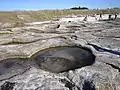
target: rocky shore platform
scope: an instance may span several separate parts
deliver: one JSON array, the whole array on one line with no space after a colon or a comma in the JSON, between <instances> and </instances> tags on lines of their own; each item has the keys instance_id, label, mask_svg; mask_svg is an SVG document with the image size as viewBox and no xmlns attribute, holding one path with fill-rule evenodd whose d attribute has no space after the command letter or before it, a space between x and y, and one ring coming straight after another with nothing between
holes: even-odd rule
<instances>
[{"instance_id":1,"label":"rocky shore platform","mask_svg":"<svg viewBox=\"0 0 120 90\"><path fill-rule=\"evenodd\" d=\"M56 20L41 22L26 23L26 25L22 27L9 27L3 28L0 24L0 82L0 90L120 90L120 20L119 16L116 20L96 20L92 17L88 17L88 20L82 20L79 18L73 17L75 18L63 18Z\"/></svg>"}]
</instances>

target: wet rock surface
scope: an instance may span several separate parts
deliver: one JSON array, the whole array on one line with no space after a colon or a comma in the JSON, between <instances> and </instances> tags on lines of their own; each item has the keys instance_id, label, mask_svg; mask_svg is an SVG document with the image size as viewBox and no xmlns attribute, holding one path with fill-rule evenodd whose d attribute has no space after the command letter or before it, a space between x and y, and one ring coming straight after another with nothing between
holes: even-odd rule
<instances>
[{"instance_id":1,"label":"wet rock surface","mask_svg":"<svg viewBox=\"0 0 120 90\"><path fill-rule=\"evenodd\" d=\"M55 50L51 50L41 53L43 52L39 52L42 54L38 54L34 59L39 65L41 69L42 67L42 69L56 73L64 72L67 71L72 70L83 67L88 65L92 65L95 61L95 57L89 49L77 47L58 47L60 48L55 48Z\"/></svg>"},{"instance_id":2,"label":"wet rock surface","mask_svg":"<svg viewBox=\"0 0 120 90\"><path fill-rule=\"evenodd\" d=\"M77 19L71 21L67 18L66 20L61 19L58 21L48 21L47 23L31 24L27 26L22 27L10 28L5 28L0 30L0 87L4 90L8 87L11 87L6 90L120 90L120 32L120 20L118 17L116 20L112 21L107 20L103 21L81 21Z\"/></svg>"}]
</instances>

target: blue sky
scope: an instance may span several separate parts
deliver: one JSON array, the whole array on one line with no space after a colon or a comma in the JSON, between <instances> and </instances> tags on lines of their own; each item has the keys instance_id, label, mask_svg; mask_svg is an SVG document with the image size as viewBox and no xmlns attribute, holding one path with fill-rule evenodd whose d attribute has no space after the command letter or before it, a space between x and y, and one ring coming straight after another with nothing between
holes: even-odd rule
<instances>
[{"instance_id":1,"label":"blue sky","mask_svg":"<svg viewBox=\"0 0 120 90\"><path fill-rule=\"evenodd\" d=\"M120 7L120 0L0 0L0 10L27 10L25 9L29 10L33 10L46 9L65 9L70 8L74 6L85 6L89 8L105 8L116 7Z\"/></svg>"}]
</instances>

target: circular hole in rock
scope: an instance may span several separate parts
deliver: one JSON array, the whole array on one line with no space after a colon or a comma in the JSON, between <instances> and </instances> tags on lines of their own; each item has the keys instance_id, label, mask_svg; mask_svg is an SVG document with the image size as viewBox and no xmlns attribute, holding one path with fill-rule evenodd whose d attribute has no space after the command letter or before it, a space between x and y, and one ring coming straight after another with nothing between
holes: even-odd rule
<instances>
[{"instance_id":1,"label":"circular hole in rock","mask_svg":"<svg viewBox=\"0 0 120 90\"><path fill-rule=\"evenodd\" d=\"M59 47L51 48L41 51L40 51L33 56L35 58L33 58L37 63L41 69L56 73L64 72L67 71L72 70L86 66L91 65L95 62L95 56L90 49L84 47L72 46L74 47L70 46L72 47Z\"/></svg>"}]
</instances>

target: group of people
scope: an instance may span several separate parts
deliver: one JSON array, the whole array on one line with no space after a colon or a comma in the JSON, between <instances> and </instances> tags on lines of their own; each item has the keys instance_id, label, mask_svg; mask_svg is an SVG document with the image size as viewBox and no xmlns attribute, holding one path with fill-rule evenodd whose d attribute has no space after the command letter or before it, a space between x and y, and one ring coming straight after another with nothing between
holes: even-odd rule
<instances>
[{"instance_id":1,"label":"group of people","mask_svg":"<svg viewBox=\"0 0 120 90\"><path fill-rule=\"evenodd\" d=\"M108 15L108 16L108 20L116 20L117 18L117 14L113 15L115 16L113 19L111 14ZM103 19L102 16L101 12L100 14L100 16L99 20Z\"/></svg>"},{"instance_id":2,"label":"group of people","mask_svg":"<svg viewBox=\"0 0 120 90\"><path fill-rule=\"evenodd\" d=\"M109 14L108 16L108 20L116 20L117 18L117 14L114 14L114 18L113 19L112 14ZM94 15L95 19L98 20L103 20L103 14L101 12L99 15L99 19L96 18L96 15ZM88 15L86 15L84 19L83 20L83 21L87 21L88 17Z\"/></svg>"}]
</instances>

